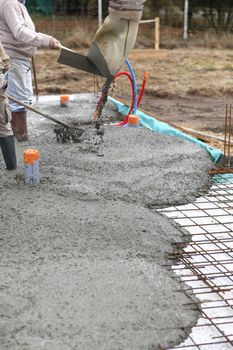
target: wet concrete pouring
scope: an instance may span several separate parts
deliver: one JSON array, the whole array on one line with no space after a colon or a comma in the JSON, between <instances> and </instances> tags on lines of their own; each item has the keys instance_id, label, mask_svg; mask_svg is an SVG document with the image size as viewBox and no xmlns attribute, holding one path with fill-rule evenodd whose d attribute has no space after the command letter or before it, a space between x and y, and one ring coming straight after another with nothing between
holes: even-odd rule
<instances>
[{"instance_id":1,"label":"wet concrete pouring","mask_svg":"<svg viewBox=\"0 0 233 350\"><path fill-rule=\"evenodd\" d=\"M143 128L121 128L110 125L105 127L104 142L99 142L95 137L94 126L90 124L97 101L96 97L88 94L80 96L65 109L61 109L56 102L40 103L36 106L67 123L75 123L85 130L85 138L79 143L58 143L53 132L54 124L34 114L29 114L30 140L28 144L17 144L19 167L16 173L0 172L1 209L0 214L0 323L0 350L69 350L84 349L110 350L136 349L155 350L178 344L187 336L181 328L195 325L199 315L197 309L186 305L191 300L180 290L185 286L166 270L167 254L172 251L171 243L188 240L169 220L153 210L159 208L190 202L208 190L211 184L208 172L212 165L209 155L199 147L182 139L156 134ZM22 151L30 146L40 150L42 181L39 186L31 188L23 184ZM107 104L104 112L108 121L116 120L116 113L111 105Z\"/></svg>"}]
</instances>

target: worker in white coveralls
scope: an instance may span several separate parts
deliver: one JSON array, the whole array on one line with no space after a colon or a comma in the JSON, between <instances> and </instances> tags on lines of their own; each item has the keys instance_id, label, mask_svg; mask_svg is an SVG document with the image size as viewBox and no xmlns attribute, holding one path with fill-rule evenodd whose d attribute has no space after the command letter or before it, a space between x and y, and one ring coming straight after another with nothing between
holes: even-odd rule
<instances>
[{"instance_id":1,"label":"worker in white coveralls","mask_svg":"<svg viewBox=\"0 0 233 350\"><path fill-rule=\"evenodd\" d=\"M6 76L8 83L7 92L8 96L12 96L25 103L30 104L32 97L31 59L35 51L36 47L47 47L53 49L58 49L60 45L59 41L53 37L42 33L37 33L33 22L25 6L26 0L0 0L0 40L10 59L11 66ZM16 103L10 101L10 106L12 113L12 124L13 132L18 141L26 141L28 138L26 111L25 108Z\"/></svg>"},{"instance_id":2,"label":"worker in white coveralls","mask_svg":"<svg viewBox=\"0 0 233 350\"><path fill-rule=\"evenodd\" d=\"M106 18L103 24L96 33L94 40L87 55L94 65L102 72L104 76L113 77L121 68L134 45L136 40L138 30L139 22L142 16L144 0L109 0L109 14Z\"/></svg>"},{"instance_id":3,"label":"worker in white coveralls","mask_svg":"<svg viewBox=\"0 0 233 350\"><path fill-rule=\"evenodd\" d=\"M9 62L10 60L2 46L0 42L0 146L6 166L7 170L14 170L16 167L16 160L15 147L14 138L12 130L10 120L11 122L11 112L8 104L8 100L6 94L7 83L4 76L9 67Z\"/></svg>"}]
</instances>

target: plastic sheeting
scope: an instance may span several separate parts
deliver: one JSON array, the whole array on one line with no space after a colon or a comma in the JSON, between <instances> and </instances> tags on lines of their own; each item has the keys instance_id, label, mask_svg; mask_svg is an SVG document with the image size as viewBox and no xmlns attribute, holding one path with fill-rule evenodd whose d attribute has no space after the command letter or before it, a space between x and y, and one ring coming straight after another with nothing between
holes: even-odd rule
<instances>
[{"instance_id":1,"label":"plastic sheeting","mask_svg":"<svg viewBox=\"0 0 233 350\"><path fill-rule=\"evenodd\" d=\"M176 129L168 124L164 122L159 121L152 117L139 110L138 109L136 114L140 117L140 123L147 128L151 130L159 133L183 138L196 144L205 149L211 156L215 164L218 160L219 160L222 155L221 151L210 146L199 140L180 131ZM108 100L112 102L115 106L116 107L118 112L123 115L127 115L129 108L122 103L118 101L111 97L108 97Z\"/></svg>"},{"instance_id":2,"label":"plastic sheeting","mask_svg":"<svg viewBox=\"0 0 233 350\"><path fill-rule=\"evenodd\" d=\"M29 12L33 12L39 10L45 13L45 14L49 14L53 13L54 9L55 9L56 5L54 0L28 0L26 3L26 7L28 8Z\"/></svg>"},{"instance_id":3,"label":"plastic sheeting","mask_svg":"<svg viewBox=\"0 0 233 350\"><path fill-rule=\"evenodd\" d=\"M215 175L213 178L213 182L219 184L233 183L233 174L231 173L227 173L225 174Z\"/></svg>"}]
</instances>

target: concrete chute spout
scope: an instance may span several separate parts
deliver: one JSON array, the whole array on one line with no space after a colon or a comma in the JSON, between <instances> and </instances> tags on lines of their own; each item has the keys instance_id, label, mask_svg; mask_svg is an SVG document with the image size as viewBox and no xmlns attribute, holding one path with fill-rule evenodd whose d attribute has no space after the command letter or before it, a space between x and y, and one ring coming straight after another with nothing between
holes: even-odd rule
<instances>
[{"instance_id":1,"label":"concrete chute spout","mask_svg":"<svg viewBox=\"0 0 233 350\"><path fill-rule=\"evenodd\" d=\"M115 74L119 72L129 53L134 46L136 39L138 30L139 22L142 16L144 0L111 0L109 3L109 14L106 18L103 24L96 33L94 39L87 56L90 61L101 71L103 75L111 79Z\"/></svg>"},{"instance_id":2,"label":"concrete chute spout","mask_svg":"<svg viewBox=\"0 0 233 350\"><path fill-rule=\"evenodd\" d=\"M109 14L102 25L97 31L86 57L64 47L61 47L61 51L58 60L58 62L87 72L105 77L110 81L112 81L113 77L119 72L130 52L134 46L136 39L138 30L139 22L142 16L144 0L111 0L109 3Z\"/></svg>"}]
</instances>

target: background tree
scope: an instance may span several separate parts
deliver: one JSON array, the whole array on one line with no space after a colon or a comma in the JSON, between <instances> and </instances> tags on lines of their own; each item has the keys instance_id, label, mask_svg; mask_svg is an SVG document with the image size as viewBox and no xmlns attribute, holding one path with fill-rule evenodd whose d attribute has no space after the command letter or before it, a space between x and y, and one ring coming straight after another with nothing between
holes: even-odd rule
<instances>
[{"instance_id":1,"label":"background tree","mask_svg":"<svg viewBox=\"0 0 233 350\"><path fill-rule=\"evenodd\" d=\"M189 0L190 8L194 11L198 10L198 9L203 11L203 15L205 19L206 26L214 29L219 32L223 31L228 32L232 31L233 25L233 0Z\"/></svg>"}]
</instances>

